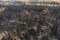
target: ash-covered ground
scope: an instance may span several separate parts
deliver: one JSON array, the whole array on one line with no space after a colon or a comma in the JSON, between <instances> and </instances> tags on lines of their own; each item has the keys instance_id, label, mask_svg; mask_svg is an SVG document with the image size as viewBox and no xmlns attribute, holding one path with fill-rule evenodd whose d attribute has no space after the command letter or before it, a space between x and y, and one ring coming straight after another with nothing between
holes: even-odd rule
<instances>
[{"instance_id":1,"label":"ash-covered ground","mask_svg":"<svg viewBox=\"0 0 60 40\"><path fill-rule=\"evenodd\" d=\"M0 40L60 40L60 7L54 7L40 6L29 6L25 5L21 6L15 6L9 5L11 6L6 6L0 5Z\"/></svg>"}]
</instances>

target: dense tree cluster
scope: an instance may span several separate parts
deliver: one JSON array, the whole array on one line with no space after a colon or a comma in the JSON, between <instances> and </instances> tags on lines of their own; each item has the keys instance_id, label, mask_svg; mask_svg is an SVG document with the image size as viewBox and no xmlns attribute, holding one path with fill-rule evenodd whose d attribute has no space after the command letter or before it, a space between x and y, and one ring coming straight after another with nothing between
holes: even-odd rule
<instances>
[{"instance_id":1,"label":"dense tree cluster","mask_svg":"<svg viewBox=\"0 0 60 40\"><path fill-rule=\"evenodd\" d=\"M0 40L60 40L60 26L59 28L60 24L59 26L60 22L60 12L56 13L55 14L53 9L51 10L50 10L47 8L42 9L38 11L39 10L23 10L19 12L18 13L18 9L17 12L12 12L11 11L12 10L13 11L13 9L9 8L11 9L9 9L10 11L7 10L4 10L6 11L2 13L5 15L0 15ZM15 11L17 10L15 9L14 9Z\"/></svg>"}]
</instances>

